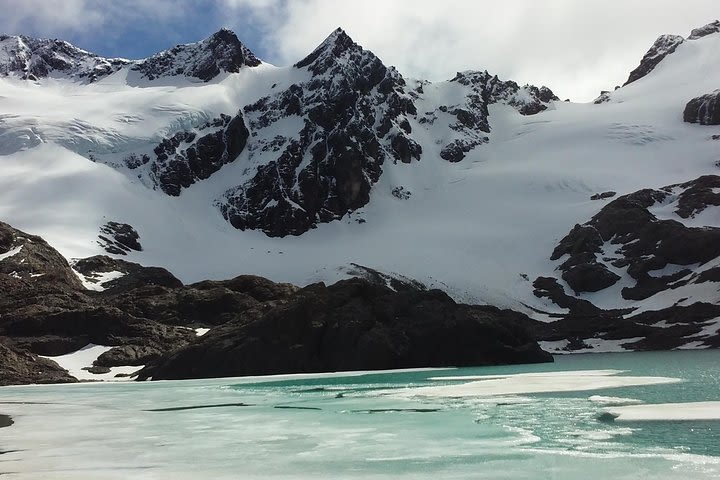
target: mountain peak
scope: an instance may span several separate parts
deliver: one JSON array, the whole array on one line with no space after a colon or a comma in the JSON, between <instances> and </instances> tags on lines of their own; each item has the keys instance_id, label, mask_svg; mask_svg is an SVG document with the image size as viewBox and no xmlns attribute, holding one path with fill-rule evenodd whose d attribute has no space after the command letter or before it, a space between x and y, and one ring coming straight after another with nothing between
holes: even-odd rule
<instances>
[{"instance_id":1,"label":"mountain peak","mask_svg":"<svg viewBox=\"0 0 720 480\"><path fill-rule=\"evenodd\" d=\"M34 80L50 76L64 77L83 81L92 82L116 71L129 61L121 59L107 59L81 49L65 41L54 39L47 39L35 38L22 35L16 36L0 35L0 75L15 75L26 80Z\"/></svg>"},{"instance_id":2,"label":"mountain peak","mask_svg":"<svg viewBox=\"0 0 720 480\"><path fill-rule=\"evenodd\" d=\"M641 60L640 65L631 72L628 79L623 86L627 85L645 76L653 70L667 56L675 52L678 46L686 40L680 35L661 35L654 43Z\"/></svg>"},{"instance_id":3,"label":"mountain peak","mask_svg":"<svg viewBox=\"0 0 720 480\"><path fill-rule=\"evenodd\" d=\"M204 40L194 43L178 45L168 50L161 52L138 63L133 69L142 73L142 76L151 80L159 77L181 75L198 78L203 81L207 82L223 72L236 73L243 67L254 67L260 65L260 61L238 38L234 32L226 28L222 28Z\"/></svg>"},{"instance_id":4,"label":"mountain peak","mask_svg":"<svg viewBox=\"0 0 720 480\"><path fill-rule=\"evenodd\" d=\"M346 52L350 50L362 51L362 47L356 44L352 39L342 28L338 27L309 55L295 65L299 69L311 65L321 58L339 58Z\"/></svg>"},{"instance_id":5,"label":"mountain peak","mask_svg":"<svg viewBox=\"0 0 720 480\"><path fill-rule=\"evenodd\" d=\"M720 20L716 20L701 27L696 28L692 30L690 35L688 38L689 40L693 40L712 34L720 32Z\"/></svg>"},{"instance_id":6,"label":"mountain peak","mask_svg":"<svg viewBox=\"0 0 720 480\"><path fill-rule=\"evenodd\" d=\"M326 41L333 39L345 38L350 39L351 42L352 40L349 36L341 27L337 27L327 38Z\"/></svg>"},{"instance_id":7,"label":"mountain peak","mask_svg":"<svg viewBox=\"0 0 720 480\"><path fill-rule=\"evenodd\" d=\"M242 42L239 39L235 33L231 30L223 27L219 30L200 42L197 43L205 42L218 44L221 43L238 46L243 46Z\"/></svg>"}]
</instances>

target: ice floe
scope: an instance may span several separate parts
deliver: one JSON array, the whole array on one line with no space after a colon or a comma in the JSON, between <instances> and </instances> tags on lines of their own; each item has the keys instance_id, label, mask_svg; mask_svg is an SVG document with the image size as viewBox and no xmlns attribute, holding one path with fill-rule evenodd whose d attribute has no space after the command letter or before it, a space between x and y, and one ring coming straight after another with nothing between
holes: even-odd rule
<instances>
[{"instance_id":1,"label":"ice floe","mask_svg":"<svg viewBox=\"0 0 720 480\"><path fill-rule=\"evenodd\" d=\"M508 375L499 375L468 377L434 377L433 380L472 380L465 383L411 388L386 392L410 397L419 396L439 398L444 397L456 398L461 397L506 396L533 393L582 391L635 386L666 384L680 382L678 378L647 376L619 376L620 370L588 370L582 371L531 373Z\"/></svg>"},{"instance_id":2,"label":"ice floe","mask_svg":"<svg viewBox=\"0 0 720 480\"><path fill-rule=\"evenodd\" d=\"M622 406L606 408L605 412L613 417L615 421L691 421L720 420L720 401L707 401L703 402L651 404Z\"/></svg>"}]
</instances>

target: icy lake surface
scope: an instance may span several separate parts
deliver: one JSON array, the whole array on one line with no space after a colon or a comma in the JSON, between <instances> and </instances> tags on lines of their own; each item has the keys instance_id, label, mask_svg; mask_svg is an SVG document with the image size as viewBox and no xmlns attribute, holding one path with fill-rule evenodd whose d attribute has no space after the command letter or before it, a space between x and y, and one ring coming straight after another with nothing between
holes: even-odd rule
<instances>
[{"instance_id":1,"label":"icy lake surface","mask_svg":"<svg viewBox=\"0 0 720 480\"><path fill-rule=\"evenodd\" d=\"M16 423L0 430L0 476L10 479L92 479L289 478L536 479L720 479L720 351L685 351L681 352L597 354L556 357L556 364L413 371L143 383L89 384L0 388L0 414L10 415Z\"/></svg>"}]
</instances>

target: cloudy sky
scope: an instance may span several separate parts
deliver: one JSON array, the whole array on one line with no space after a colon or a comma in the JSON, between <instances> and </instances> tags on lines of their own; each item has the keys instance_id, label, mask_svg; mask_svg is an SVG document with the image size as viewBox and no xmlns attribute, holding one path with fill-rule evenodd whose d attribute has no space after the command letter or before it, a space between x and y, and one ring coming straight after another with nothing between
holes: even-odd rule
<instances>
[{"instance_id":1,"label":"cloudy sky","mask_svg":"<svg viewBox=\"0 0 720 480\"><path fill-rule=\"evenodd\" d=\"M277 65L289 65L306 55L336 27L342 26L356 42L376 53L385 63L395 65L406 76L439 80L451 78L458 70L481 69L521 83L546 84L561 97L588 102L601 91L623 83L657 36L664 33L688 35L691 28L706 24L720 16L717 0L514 0L510 2L475 0L44 0L0 0L0 33L18 34L65 39L81 47L102 55L141 58L179 43L196 42L222 27L231 28L260 58Z\"/></svg>"}]
</instances>

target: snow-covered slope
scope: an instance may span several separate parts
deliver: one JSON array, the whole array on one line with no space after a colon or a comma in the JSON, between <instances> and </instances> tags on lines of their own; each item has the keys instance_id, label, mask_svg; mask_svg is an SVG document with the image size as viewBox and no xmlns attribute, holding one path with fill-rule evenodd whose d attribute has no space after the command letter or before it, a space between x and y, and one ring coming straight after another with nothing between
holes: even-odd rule
<instances>
[{"instance_id":1,"label":"snow-covered slope","mask_svg":"<svg viewBox=\"0 0 720 480\"><path fill-rule=\"evenodd\" d=\"M118 58L105 58L83 50L62 40L38 39L25 36L14 36L0 35L0 75L17 77L24 80L37 81L44 78L58 78L84 83L91 83L121 70L129 70L128 84L142 87L144 82L181 76L199 81L208 82L222 73L237 73L242 67L254 67L262 64L249 49L241 43L234 33L226 29L222 29L200 42L176 46L146 59L135 61Z\"/></svg>"},{"instance_id":2,"label":"snow-covered slope","mask_svg":"<svg viewBox=\"0 0 720 480\"><path fill-rule=\"evenodd\" d=\"M594 194L611 190L621 194L687 182L705 174L718 173L720 127L684 124L682 111L689 100L720 88L720 34L712 33L680 42L642 77L608 95L603 104L558 102L549 89L516 85L483 72L462 72L450 81L434 83L406 79L337 30L304 60L288 68L261 63L242 46L242 63L210 62L219 69L211 79L196 74L197 58L226 50L193 46L199 57L190 58L182 48L154 57L173 65L153 70L152 79L137 68L151 60L122 61L90 83L72 75L49 75L32 82L15 73L0 79L0 218L20 229L41 235L69 259L103 253L97 234L109 220L129 224L137 230L143 250L129 252L128 260L166 267L187 282L250 273L300 285L346 277L351 263L402 274L451 293L457 299L520 309L542 319L565 310L533 293L532 279L559 275L549 255L575 224L586 222L606 204L589 198ZM225 115L248 129L247 145L232 147ZM719 303L715 287L688 293L700 300ZM701 216L706 225L720 226L716 213ZM194 45L211 45L212 38Z\"/></svg>"}]
</instances>

